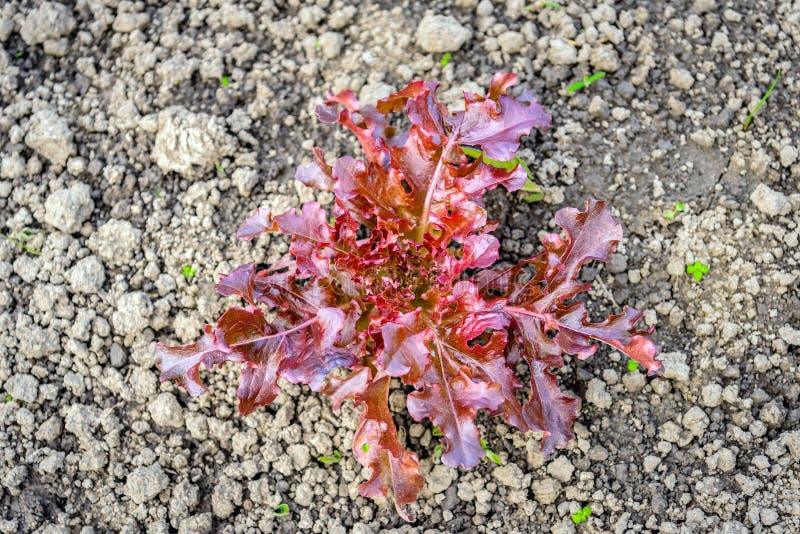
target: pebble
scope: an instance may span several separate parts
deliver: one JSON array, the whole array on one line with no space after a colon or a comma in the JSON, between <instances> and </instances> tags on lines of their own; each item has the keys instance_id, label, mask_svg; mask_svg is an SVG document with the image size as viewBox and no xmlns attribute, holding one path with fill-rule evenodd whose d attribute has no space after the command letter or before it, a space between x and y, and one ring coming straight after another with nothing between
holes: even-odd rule
<instances>
[{"instance_id":1,"label":"pebble","mask_svg":"<svg viewBox=\"0 0 800 534\"><path fill-rule=\"evenodd\" d=\"M556 480L552 478L546 478L542 479L536 480L532 483L532 491L537 502L543 505L548 505L554 503L561 491L561 484Z\"/></svg>"},{"instance_id":2,"label":"pebble","mask_svg":"<svg viewBox=\"0 0 800 534\"><path fill-rule=\"evenodd\" d=\"M573 465L565 455L560 455L552 461L547 467L547 473L554 478L563 483L569 482L575 469Z\"/></svg>"},{"instance_id":3,"label":"pebble","mask_svg":"<svg viewBox=\"0 0 800 534\"><path fill-rule=\"evenodd\" d=\"M325 32L319 37L320 47L323 57L329 59L333 59L339 56L341 53L342 48L344 44L344 36L337 32Z\"/></svg>"},{"instance_id":4,"label":"pebble","mask_svg":"<svg viewBox=\"0 0 800 534\"><path fill-rule=\"evenodd\" d=\"M683 427L690 432L693 436L698 437L703 434L709 423L709 419L705 412L698 405L691 408L683 415L682 422Z\"/></svg>"},{"instance_id":5,"label":"pebble","mask_svg":"<svg viewBox=\"0 0 800 534\"><path fill-rule=\"evenodd\" d=\"M525 38L520 32L512 31L508 31L499 35L497 39L501 49L504 53L511 54L518 53L525 45Z\"/></svg>"},{"instance_id":6,"label":"pebble","mask_svg":"<svg viewBox=\"0 0 800 534\"><path fill-rule=\"evenodd\" d=\"M124 488L124 492L135 504L143 504L153 499L169 485L169 478L162 470L160 464L155 463L147 467L138 467L128 474Z\"/></svg>"},{"instance_id":7,"label":"pebble","mask_svg":"<svg viewBox=\"0 0 800 534\"><path fill-rule=\"evenodd\" d=\"M158 128L151 158L164 173L175 172L186 177L194 177L212 170L226 156L233 154L237 147L236 139L228 133L225 123L221 118L203 113L194 113L181 106L172 106L158 113Z\"/></svg>"},{"instance_id":8,"label":"pebble","mask_svg":"<svg viewBox=\"0 0 800 534\"><path fill-rule=\"evenodd\" d=\"M224 476L215 482L213 492L211 498L211 505L214 516L223 519L230 516L235 510L236 506L241 505L243 489L240 483Z\"/></svg>"},{"instance_id":9,"label":"pebble","mask_svg":"<svg viewBox=\"0 0 800 534\"><path fill-rule=\"evenodd\" d=\"M606 384L600 378L593 378L588 385L586 395L586 400L590 403L601 409L606 409L610 407L612 403L611 395L606 390Z\"/></svg>"},{"instance_id":10,"label":"pebble","mask_svg":"<svg viewBox=\"0 0 800 534\"><path fill-rule=\"evenodd\" d=\"M796 346L800 346L800 330L788 325L785 325L780 327L778 331L780 338L788 344Z\"/></svg>"},{"instance_id":11,"label":"pebble","mask_svg":"<svg viewBox=\"0 0 800 534\"><path fill-rule=\"evenodd\" d=\"M557 38L551 40L548 55L550 62L557 65L568 65L577 63L577 48L571 44L562 39Z\"/></svg>"},{"instance_id":12,"label":"pebble","mask_svg":"<svg viewBox=\"0 0 800 534\"><path fill-rule=\"evenodd\" d=\"M786 168L790 167L798 158L798 150L795 146L787 145L782 147L779 154L781 165Z\"/></svg>"},{"instance_id":13,"label":"pebble","mask_svg":"<svg viewBox=\"0 0 800 534\"><path fill-rule=\"evenodd\" d=\"M94 203L91 198L91 189L88 185L78 182L67 188L58 190L50 194L45 202L45 212L44 221L62 232L71 234L78 232L83 224L90 216L94 208Z\"/></svg>"},{"instance_id":14,"label":"pebble","mask_svg":"<svg viewBox=\"0 0 800 534\"><path fill-rule=\"evenodd\" d=\"M112 315L111 320L112 324L117 331L124 335L136 335L149 326L149 319L153 312L153 306L149 297L144 292L132 292L123 294L119 299L115 310Z\"/></svg>"},{"instance_id":15,"label":"pebble","mask_svg":"<svg viewBox=\"0 0 800 534\"><path fill-rule=\"evenodd\" d=\"M129 264L141 246L142 232L131 225L127 220L110 219L91 235L87 243L89 248L99 256L108 266L119 266Z\"/></svg>"},{"instance_id":16,"label":"pebble","mask_svg":"<svg viewBox=\"0 0 800 534\"><path fill-rule=\"evenodd\" d=\"M154 423L160 426L167 427L180 428L184 426L184 416L182 407L175 395L169 392L162 392L148 404L147 408Z\"/></svg>"},{"instance_id":17,"label":"pebble","mask_svg":"<svg viewBox=\"0 0 800 534\"><path fill-rule=\"evenodd\" d=\"M30 374L21 373L12 375L5 383L4 388L7 393L15 400L27 403L33 403L37 400L39 383L37 378Z\"/></svg>"},{"instance_id":18,"label":"pebble","mask_svg":"<svg viewBox=\"0 0 800 534\"><path fill-rule=\"evenodd\" d=\"M712 408L720 405L722 400L722 388L719 384L711 383L704 386L701 392L701 398L704 406Z\"/></svg>"},{"instance_id":19,"label":"pebble","mask_svg":"<svg viewBox=\"0 0 800 534\"><path fill-rule=\"evenodd\" d=\"M435 15L428 14L423 18L418 27L415 36L416 44L425 51L429 53L455 52L472 36L472 31L459 23L453 16Z\"/></svg>"},{"instance_id":20,"label":"pebble","mask_svg":"<svg viewBox=\"0 0 800 534\"><path fill-rule=\"evenodd\" d=\"M496 467L492 470L492 475L498 482L504 486L516 489L520 489L525 486L525 475L519 466L513 463L508 463L508 464Z\"/></svg>"},{"instance_id":21,"label":"pebble","mask_svg":"<svg viewBox=\"0 0 800 534\"><path fill-rule=\"evenodd\" d=\"M25 144L57 167L64 167L69 157L76 153L72 132L66 119L60 116L51 109L47 108L37 112L31 117L28 128L28 132L25 137Z\"/></svg>"},{"instance_id":22,"label":"pebble","mask_svg":"<svg viewBox=\"0 0 800 534\"><path fill-rule=\"evenodd\" d=\"M456 478L458 473L456 469L451 468L442 464L434 466L430 473L426 478L426 488L432 494L437 494L445 492L451 485Z\"/></svg>"},{"instance_id":23,"label":"pebble","mask_svg":"<svg viewBox=\"0 0 800 534\"><path fill-rule=\"evenodd\" d=\"M80 260L70 269L66 273L66 278L73 292L88 294L96 294L102 287L106 278L105 269L101 260L96 255L90 255Z\"/></svg>"},{"instance_id":24,"label":"pebble","mask_svg":"<svg viewBox=\"0 0 800 534\"><path fill-rule=\"evenodd\" d=\"M677 88L683 90L689 90L693 86L694 80L693 76L688 70L679 68L672 68L669 72L669 79L671 84Z\"/></svg>"},{"instance_id":25,"label":"pebble","mask_svg":"<svg viewBox=\"0 0 800 534\"><path fill-rule=\"evenodd\" d=\"M620 59L618 53L612 45L600 45L592 48L590 55L590 63L594 69L608 73L616 72L620 67Z\"/></svg>"},{"instance_id":26,"label":"pebble","mask_svg":"<svg viewBox=\"0 0 800 534\"><path fill-rule=\"evenodd\" d=\"M35 8L30 10L20 25L19 30L20 37L28 46L33 46L68 35L76 29L76 21L72 14L72 10L62 3L45 1Z\"/></svg>"},{"instance_id":27,"label":"pebble","mask_svg":"<svg viewBox=\"0 0 800 534\"><path fill-rule=\"evenodd\" d=\"M768 186L764 184L759 184L751 194L750 199L759 211L769 216L785 215L789 213L792 207L788 197L781 192L773 190Z\"/></svg>"},{"instance_id":28,"label":"pebble","mask_svg":"<svg viewBox=\"0 0 800 534\"><path fill-rule=\"evenodd\" d=\"M664 378L673 379L679 382L689 382L690 367L685 363L686 357L684 354L676 352L672 352L670 353L662 353L661 356L664 366Z\"/></svg>"}]
</instances>

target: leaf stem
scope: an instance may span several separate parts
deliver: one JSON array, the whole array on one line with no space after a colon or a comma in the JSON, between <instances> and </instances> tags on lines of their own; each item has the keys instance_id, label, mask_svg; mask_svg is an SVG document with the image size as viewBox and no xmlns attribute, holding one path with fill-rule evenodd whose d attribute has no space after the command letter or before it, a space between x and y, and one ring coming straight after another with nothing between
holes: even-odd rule
<instances>
[{"instance_id":1,"label":"leaf stem","mask_svg":"<svg viewBox=\"0 0 800 534\"><path fill-rule=\"evenodd\" d=\"M261 341L282 337L306 327L317 321L318 317L314 317L294 327L277 333L241 341L230 345L231 348L237 347Z\"/></svg>"},{"instance_id":2,"label":"leaf stem","mask_svg":"<svg viewBox=\"0 0 800 534\"><path fill-rule=\"evenodd\" d=\"M434 172L433 176L427 191L423 207L414 236L414 240L418 242L422 242L426 231L427 231L429 223L430 212L436 188L443 175L446 168L446 159L449 154L457 143L459 132L460 124L451 135L443 150Z\"/></svg>"}]
</instances>

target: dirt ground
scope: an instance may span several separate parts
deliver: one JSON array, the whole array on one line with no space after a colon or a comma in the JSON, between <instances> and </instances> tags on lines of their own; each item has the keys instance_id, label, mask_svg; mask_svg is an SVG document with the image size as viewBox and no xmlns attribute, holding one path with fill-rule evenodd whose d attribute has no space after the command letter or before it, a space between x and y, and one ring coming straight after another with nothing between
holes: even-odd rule
<instances>
[{"instance_id":1,"label":"dirt ground","mask_svg":"<svg viewBox=\"0 0 800 534\"><path fill-rule=\"evenodd\" d=\"M628 0L539 2L475 0L437 1L268 0L76 1L6 0L0 3L0 227L0 386L0 533L479 532L800 533L800 78L800 2L796 0ZM583 278L596 281L589 308L599 316L626 304L645 311L665 358L665 376L649 380L609 348L584 363L569 359L560 382L583 401L574 442L551 457L539 454L539 436L519 434L499 420L478 419L503 466L486 460L470 472L433 464L431 427L404 416L404 392L399 388L390 398L410 449L418 453L427 476L415 523L407 524L388 507L357 496L365 474L350 452L357 414L349 404L335 414L328 401L289 383L275 404L244 419L235 412L235 366L203 374L212 392L194 400L172 384L159 384L153 349L154 341L191 342L226 304L212 289L217 274L246 261L270 263L287 251L285 239L263 237L251 245L234 240L236 226L258 205L281 211L315 198L330 203L330 197L293 183L294 169L317 144L332 156L355 152L355 140L333 126L317 124L312 111L328 87L353 89L368 103L416 78L440 80L444 100L456 104L463 89L478 90L498 71L515 71L553 115L553 127L526 140L521 152L545 190L545 201L532 204L502 190L491 193L488 214L497 219L505 262L534 254L558 207L581 206L587 196L607 199L627 235L609 266L584 269ZM780 82L745 132L742 124L780 70ZM605 77L572 94L566 87L600 70ZM340 463L326 466L315 459L338 448L344 454ZM710 268L700 282L685 272L697 260ZM569 516L589 504L592 517L576 526ZM275 515L279 503L289 504L289 515ZM448 49L453 57L444 68L439 62Z\"/></svg>"}]
</instances>

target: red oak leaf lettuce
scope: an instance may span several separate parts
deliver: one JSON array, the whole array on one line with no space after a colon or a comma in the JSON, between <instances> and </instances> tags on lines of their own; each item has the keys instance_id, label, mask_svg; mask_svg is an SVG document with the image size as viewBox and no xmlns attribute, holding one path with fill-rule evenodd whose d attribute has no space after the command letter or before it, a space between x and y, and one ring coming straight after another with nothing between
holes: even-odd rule
<instances>
[{"instance_id":1,"label":"red oak leaf lettuce","mask_svg":"<svg viewBox=\"0 0 800 534\"><path fill-rule=\"evenodd\" d=\"M236 234L248 242L264 232L278 232L291 237L289 255L263 270L250 262L221 277L216 288L221 295L239 297L246 306L233 306L193 344L170 348L160 343L155 347L162 380L172 379L195 397L207 390L198 379L199 369L236 361L242 368L237 394L242 415L273 402L280 393L279 379L304 384L331 397L335 409L348 399L362 410L353 442L355 458L372 473L359 489L363 496L391 499L406 519L423 485L418 456L402 444L387 403L393 377L414 390L407 395L408 413L416 420L428 419L442 430L443 464L471 469L485 455L475 418L482 409L521 430L542 433L545 453L569 442L580 403L560 390L556 370L564 365L564 352L584 360L595 352L599 341L640 362L652 375L662 369L649 330L636 329L642 313L630 308L593 323L578 295L591 289L577 278L588 261L608 261L623 235L603 201L587 200L585 210L561 209L554 218L564 233L545 236L541 253L506 269L492 269L500 250L481 197L499 184L511 192L520 189L528 178L521 165L496 166L468 156L464 147L477 148L489 159L513 161L521 140L533 127L546 128L552 119L527 91L517 98L507 92L516 84L516 75L500 73L493 78L487 95L465 94L465 111L452 113L436 98L437 83L415 81L374 105L361 106L351 91L329 96L316 112L322 122L337 122L355 133L363 148L365 160L346 156L328 163L322 150L315 147L313 161L298 168L296 178L306 185L335 193L330 210L312 202L280 215L256 208ZM406 131L392 125L396 113L406 113L410 125Z\"/></svg>"}]
</instances>

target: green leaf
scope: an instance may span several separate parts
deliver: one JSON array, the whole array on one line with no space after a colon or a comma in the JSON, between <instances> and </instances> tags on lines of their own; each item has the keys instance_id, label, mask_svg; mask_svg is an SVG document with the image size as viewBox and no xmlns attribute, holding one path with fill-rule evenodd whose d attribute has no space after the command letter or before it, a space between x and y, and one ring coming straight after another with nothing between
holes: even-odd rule
<instances>
[{"instance_id":1,"label":"green leaf","mask_svg":"<svg viewBox=\"0 0 800 534\"><path fill-rule=\"evenodd\" d=\"M683 212L685 210L685 206L684 204L680 202L676 202L675 205L675 211L679 212Z\"/></svg>"},{"instance_id":2,"label":"green leaf","mask_svg":"<svg viewBox=\"0 0 800 534\"><path fill-rule=\"evenodd\" d=\"M8 394L5 397L5 401L7 402L11 402L13 399L12 395Z\"/></svg>"},{"instance_id":3,"label":"green leaf","mask_svg":"<svg viewBox=\"0 0 800 534\"><path fill-rule=\"evenodd\" d=\"M446 52L440 61L440 64L442 68L446 67L449 63L452 57L452 55L450 52Z\"/></svg>"},{"instance_id":4,"label":"green leaf","mask_svg":"<svg viewBox=\"0 0 800 534\"><path fill-rule=\"evenodd\" d=\"M318 49L321 48L321 41L320 39L316 39L314 43L314 47Z\"/></svg>"},{"instance_id":5,"label":"green leaf","mask_svg":"<svg viewBox=\"0 0 800 534\"><path fill-rule=\"evenodd\" d=\"M184 278L188 280L190 278L194 277L196 274L196 268L192 265L184 265L182 268L182 274Z\"/></svg>"},{"instance_id":6,"label":"green leaf","mask_svg":"<svg viewBox=\"0 0 800 534\"><path fill-rule=\"evenodd\" d=\"M441 458L443 451L443 445L439 444L434 448L433 459L434 464L440 464L441 462Z\"/></svg>"},{"instance_id":7,"label":"green leaf","mask_svg":"<svg viewBox=\"0 0 800 534\"><path fill-rule=\"evenodd\" d=\"M488 447L487 441L483 438L481 438L480 443L482 448L486 453L486 457L498 465L502 465L502 460L493 450Z\"/></svg>"},{"instance_id":8,"label":"green leaf","mask_svg":"<svg viewBox=\"0 0 800 534\"><path fill-rule=\"evenodd\" d=\"M20 58L24 55L24 51L20 50L15 53L15 58Z\"/></svg>"},{"instance_id":9,"label":"green leaf","mask_svg":"<svg viewBox=\"0 0 800 534\"><path fill-rule=\"evenodd\" d=\"M370 444L368 443L364 443L362 446L362 451L365 453L369 451L370 449Z\"/></svg>"},{"instance_id":10,"label":"green leaf","mask_svg":"<svg viewBox=\"0 0 800 534\"><path fill-rule=\"evenodd\" d=\"M226 88L229 86L230 82L229 77L224 75L220 78L220 82L222 86Z\"/></svg>"},{"instance_id":11,"label":"green leaf","mask_svg":"<svg viewBox=\"0 0 800 534\"><path fill-rule=\"evenodd\" d=\"M432 430L432 435L435 437L441 437L443 436L443 432L441 430L438 426L434 426Z\"/></svg>"},{"instance_id":12,"label":"green leaf","mask_svg":"<svg viewBox=\"0 0 800 534\"><path fill-rule=\"evenodd\" d=\"M480 149L464 145L460 149L469 157L476 159L481 158L484 163L494 167L510 171L514 169L517 165L521 165L526 172L528 179L520 190L528 195L523 196L523 200L530 203L542 200L543 193L539 186L534 183L532 175L529 168L525 162L518 157L508 161L496 160L486 157Z\"/></svg>"},{"instance_id":13,"label":"green leaf","mask_svg":"<svg viewBox=\"0 0 800 534\"><path fill-rule=\"evenodd\" d=\"M220 163L216 163L215 166L217 172L221 174L225 174L225 169Z\"/></svg>"},{"instance_id":14,"label":"green leaf","mask_svg":"<svg viewBox=\"0 0 800 534\"><path fill-rule=\"evenodd\" d=\"M477 159L482 156L482 151L476 148L468 146L461 146L462 151L469 157L474 158L472 159Z\"/></svg>"},{"instance_id":15,"label":"green leaf","mask_svg":"<svg viewBox=\"0 0 800 534\"><path fill-rule=\"evenodd\" d=\"M274 510L274 514L277 516L285 516L289 514L289 508L288 504L284 503L279 504Z\"/></svg>"},{"instance_id":16,"label":"green leaf","mask_svg":"<svg viewBox=\"0 0 800 534\"><path fill-rule=\"evenodd\" d=\"M777 72L772 84L755 107L749 114L745 122L743 127L743 131L747 131L750 124L755 115L763 105L776 87L779 81L782 71L779 69Z\"/></svg>"},{"instance_id":17,"label":"green leaf","mask_svg":"<svg viewBox=\"0 0 800 534\"><path fill-rule=\"evenodd\" d=\"M332 456L320 456L316 459L320 462L324 464L331 464L338 463L342 457L341 453L337 450L335 450Z\"/></svg>"},{"instance_id":18,"label":"green leaf","mask_svg":"<svg viewBox=\"0 0 800 534\"><path fill-rule=\"evenodd\" d=\"M673 220L675 217L675 212L672 210L665 210L663 213L664 218L668 219L669 220Z\"/></svg>"},{"instance_id":19,"label":"green leaf","mask_svg":"<svg viewBox=\"0 0 800 534\"><path fill-rule=\"evenodd\" d=\"M627 363L627 367L628 371L633 372L637 371L638 369L638 362L637 362L633 359L629 359Z\"/></svg>"},{"instance_id":20,"label":"green leaf","mask_svg":"<svg viewBox=\"0 0 800 534\"><path fill-rule=\"evenodd\" d=\"M585 521L590 517L591 513L591 508L587 505L579 510L571 516L573 523L579 524Z\"/></svg>"},{"instance_id":21,"label":"green leaf","mask_svg":"<svg viewBox=\"0 0 800 534\"><path fill-rule=\"evenodd\" d=\"M701 281L704 275L709 272L709 266L699 261L696 261L692 264L686 266L686 272L694 277L697 282Z\"/></svg>"}]
</instances>

